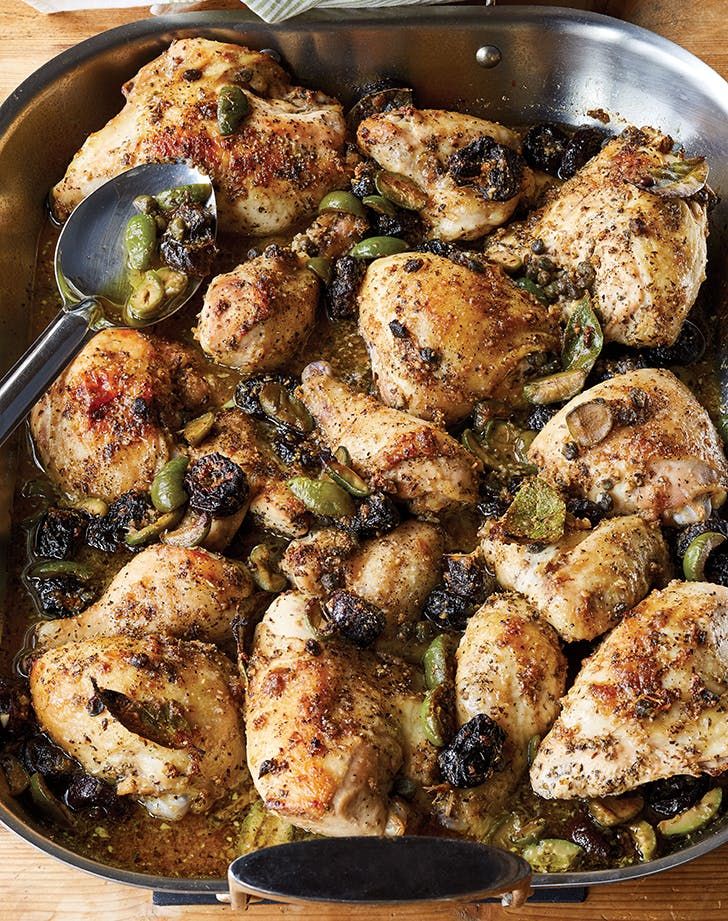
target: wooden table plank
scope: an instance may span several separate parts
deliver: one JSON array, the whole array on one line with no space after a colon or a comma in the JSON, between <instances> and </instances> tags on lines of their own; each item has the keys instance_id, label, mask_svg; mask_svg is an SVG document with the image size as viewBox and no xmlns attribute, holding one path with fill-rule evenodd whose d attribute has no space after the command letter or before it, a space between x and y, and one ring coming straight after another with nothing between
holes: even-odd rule
<instances>
[{"instance_id":1,"label":"wooden table plank","mask_svg":"<svg viewBox=\"0 0 728 921\"><path fill-rule=\"evenodd\" d=\"M500 921L515 917L532 921L726 921L728 917L728 846L671 872L630 883L593 888L584 905L529 905L517 911L506 911L496 906L468 906L440 909L365 910L346 913L372 921ZM232 915L228 907L164 908L152 906L149 893L101 880L71 869L39 852L0 827L0 918L15 921L192 921L224 921ZM98 32L148 15L148 10L93 11L42 16L18 0L0 0L0 33L4 38L0 76L0 100L4 99L30 72L67 47ZM606 11L650 28L675 40L728 76L728 49L725 0L705 0L699 5L673 0L605 0ZM342 917L342 911L310 907L252 906L247 915L254 921L270 921L281 918L305 918L310 921ZM206 9L238 5L234 0L205 4Z\"/></svg>"}]
</instances>

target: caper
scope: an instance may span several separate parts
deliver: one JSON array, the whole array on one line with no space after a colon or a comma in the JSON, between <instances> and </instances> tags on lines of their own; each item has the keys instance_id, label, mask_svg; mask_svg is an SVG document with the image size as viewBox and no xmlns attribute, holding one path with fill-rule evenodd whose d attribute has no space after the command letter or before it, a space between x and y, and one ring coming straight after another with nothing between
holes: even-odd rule
<instances>
[{"instance_id":1,"label":"caper","mask_svg":"<svg viewBox=\"0 0 728 921\"><path fill-rule=\"evenodd\" d=\"M188 502L188 496L183 487L184 476L189 462L188 456L180 455L169 460L156 475L151 485L150 494L153 505L160 512L171 512Z\"/></svg>"},{"instance_id":2,"label":"caper","mask_svg":"<svg viewBox=\"0 0 728 921\"><path fill-rule=\"evenodd\" d=\"M423 659L426 687L431 690L444 682L448 679L450 670L449 663L449 658L451 651L451 643L445 634L440 634L430 643L425 652Z\"/></svg>"},{"instance_id":3,"label":"caper","mask_svg":"<svg viewBox=\"0 0 728 921\"><path fill-rule=\"evenodd\" d=\"M295 496L302 501L307 509L320 516L337 518L355 515L355 506L353 500L347 491L331 481L317 480L305 477L295 477L286 482L288 487Z\"/></svg>"},{"instance_id":4,"label":"caper","mask_svg":"<svg viewBox=\"0 0 728 921\"><path fill-rule=\"evenodd\" d=\"M323 257L311 257L307 263L307 267L312 271L326 284L330 283L332 276L332 265L330 259Z\"/></svg>"},{"instance_id":5,"label":"caper","mask_svg":"<svg viewBox=\"0 0 728 921\"><path fill-rule=\"evenodd\" d=\"M29 784L31 796L34 804L46 817L55 823L67 828L73 827L74 823L71 813L68 809L50 790L42 776L38 772L31 775Z\"/></svg>"},{"instance_id":6,"label":"caper","mask_svg":"<svg viewBox=\"0 0 728 921\"><path fill-rule=\"evenodd\" d=\"M367 238L354 245L350 251L351 256L358 259L374 259L394 255L406 251L410 248L405 241L396 237L386 236L377 236Z\"/></svg>"},{"instance_id":7,"label":"caper","mask_svg":"<svg viewBox=\"0 0 728 921\"><path fill-rule=\"evenodd\" d=\"M179 296L185 292L189 281L188 277L185 273L166 267L159 267L156 272L164 287L165 298L168 299Z\"/></svg>"},{"instance_id":8,"label":"caper","mask_svg":"<svg viewBox=\"0 0 728 921\"><path fill-rule=\"evenodd\" d=\"M369 195L362 198L362 203L376 212L376 213L390 217L395 217L397 212L395 205L389 200L382 195Z\"/></svg>"},{"instance_id":9,"label":"caper","mask_svg":"<svg viewBox=\"0 0 728 921\"><path fill-rule=\"evenodd\" d=\"M165 299L165 293L164 286L158 274L154 271L148 270L144 274L140 283L132 292L127 300L126 309L127 317L134 321L144 321L151 320L161 312L160 308Z\"/></svg>"},{"instance_id":10,"label":"caper","mask_svg":"<svg viewBox=\"0 0 728 921\"><path fill-rule=\"evenodd\" d=\"M212 516L206 512L197 512L189 511L182 520L180 526L174 530L169 530L160 537L162 543L185 548L193 548L201 545L208 536L212 522Z\"/></svg>"},{"instance_id":11,"label":"caper","mask_svg":"<svg viewBox=\"0 0 728 921\"><path fill-rule=\"evenodd\" d=\"M164 531L174 528L181 519L182 515L180 508L161 515L154 521L148 525L138 530L129 530L125 537L125 542L128 547L137 547L144 546L152 542L161 536Z\"/></svg>"},{"instance_id":12,"label":"caper","mask_svg":"<svg viewBox=\"0 0 728 921\"><path fill-rule=\"evenodd\" d=\"M194 183L171 188L158 193L154 198L155 204L165 212L174 211L182 205L192 203L204 203L209 198L211 191L210 183Z\"/></svg>"},{"instance_id":13,"label":"caper","mask_svg":"<svg viewBox=\"0 0 728 921\"><path fill-rule=\"evenodd\" d=\"M430 743L439 748L444 747L446 740L445 724L447 720L445 708L445 701L446 693L444 689L444 685L440 684L426 692L421 707L420 714L421 726L424 736Z\"/></svg>"},{"instance_id":14,"label":"caper","mask_svg":"<svg viewBox=\"0 0 728 921\"><path fill-rule=\"evenodd\" d=\"M382 170L375 178L375 183L378 193L401 208L408 210L419 211L427 205L427 194L409 177L399 174Z\"/></svg>"},{"instance_id":15,"label":"caper","mask_svg":"<svg viewBox=\"0 0 728 921\"><path fill-rule=\"evenodd\" d=\"M325 463L326 471L332 480L352 495L358 498L364 498L370 496L372 491L368 484L352 469L348 466L336 460L332 460Z\"/></svg>"},{"instance_id":16,"label":"caper","mask_svg":"<svg viewBox=\"0 0 728 921\"><path fill-rule=\"evenodd\" d=\"M142 194L135 197L132 203L134 208L139 212L143 214L149 214L153 215L157 210L158 206L156 199L152 195Z\"/></svg>"},{"instance_id":17,"label":"caper","mask_svg":"<svg viewBox=\"0 0 728 921\"><path fill-rule=\"evenodd\" d=\"M213 428L215 421L215 414L210 411L192 420L186 424L182 432L183 435L188 444L194 447L202 443Z\"/></svg>"},{"instance_id":18,"label":"caper","mask_svg":"<svg viewBox=\"0 0 728 921\"><path fill-rule=\"evenodd\" d=\"M366 211L360 200L349 191L341 190L337 190L329 193L320 201L318 208L318 212L333 211L348 213L360 217L366 217Z\"/></svg>"},{"instance_id":19,"label":"caper","mask_svg":"<svg viewBox=\"0 0 728 921\"><path fill-rule=\"evenodd\" d=\"M260 389L258 395L258 401L263 413L271 419L287 428L304 435L310 433L314 427L314 420L305 405L295 397L291 395L285 386L275 381L268 381Z\"/></svg>"},{"instance_id":20,"label":"caper","mask_svg":"<svg viewBox=\"0 0 728 921\"><path fill-rule=\"evenodd\" d=\"M176 214L169 223L167 227L167 231L173 238L179 242L183 241L188 231L188 226L182 217Z\"/></svg>"},{"instance_id":21,"label":"caper","mask_svg":"<svg viewBox=\"0 0 728 921\"><path fill-rule=\"evenodd\" d=\"M225 136L234 133L243 119L248 113L250 109L250 104L246 95L240 87L229 84L223 86L218 93L217 112L217 122L220 133Z\"/></svg>"},{"instance_id":22,"label":"caper","mask_svg":"<svg viewBox=\"0 0 728 921\"><path fill-rule=\"evenodd\" d=\"M288 583L285 576L277 570L275 555L271 547L266 544L258 544L251 551L248 558L248 564L254 581L263 591L275 593L283 591Z\"/></svg>"},{"instance_id":23,"label":"caper","mask_svg":"<svg viewBox=\"0 0 728 921\"><path fill-rule=\"evenodd\" d=\"M127 223L124 236L124 241L127 254L128 263L131 268L140 271L148 269L156 252L157 240L157 229L155 220L150 214L139 213L132 216Z\"/></svg>"},{"instance_id":24,"label":"caper","mask_svg":"<svg viewBox=\"0 0 728 921\"><path fill-rule=\"evenodd\" d=\"M34 564L28 569L27 574L29 578L47 578L64 575L72 575L83 581L89 581L92 577L92 572L88 567L78 562L63 560L49 560L40 562Z\"/></svg>"}]
</instances>

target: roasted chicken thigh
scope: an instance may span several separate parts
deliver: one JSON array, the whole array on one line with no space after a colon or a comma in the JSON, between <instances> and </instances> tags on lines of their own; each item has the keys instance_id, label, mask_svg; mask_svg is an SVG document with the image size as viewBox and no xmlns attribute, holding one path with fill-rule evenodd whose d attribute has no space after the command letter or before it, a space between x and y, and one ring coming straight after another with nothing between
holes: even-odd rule
<instances>
[{"instance_id":1,"label":"roasted chicken thigh","mask_svg":"<svg viewBox=\"0 0 728 921\"><path fill-rule=\"evenodd\" d=\"M74 207L100 184L125 170L142 163L180 159L188 160L212 178L217 192L218 214L222 229L256 236L282 232L314 209L325 193L346 183L348 174L344 153L345 127L342 110L337 101L320 92L292 85L287 74L270 56L238 45L220 43L201 38L187 38L173 42L163 54L146 65L123 88L127 104L103 129L89 136L72 161L63 179L52 189L54 215L63 221ZM223 136L216 120L219 90L230 84L241 88L249 108L236 130Z\"/></svg>"}]
</instances>

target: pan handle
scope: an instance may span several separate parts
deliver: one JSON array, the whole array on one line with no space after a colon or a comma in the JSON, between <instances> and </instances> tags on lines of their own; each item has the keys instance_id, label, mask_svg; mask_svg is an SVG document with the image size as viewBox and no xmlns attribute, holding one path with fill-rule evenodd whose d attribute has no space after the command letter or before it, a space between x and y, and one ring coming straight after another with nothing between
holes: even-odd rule
<instances>
[{"instance_id":1,"label":"pan handle","mask_svg":"<svg viewBox=\"0 0 728 921\"><path fill-rule=\"evenodd\" d=\"M87 333L99 310L99 302L93 298L87 298L71 308L63 310L56 316L30 348L0 381L0 445L2 445L26 416L36 402L81 348Z\"/></svg>"},{"instance_id":2,"label":"pan handle","mask_svg":"<svg viewBox=\"0 0 728 921\"><path fill-rule=\"evenodd\" d=\"M337 903L340 918L342 905L369 905L418 903L469 902L488 897L501 896L503 904L517 906L523 903L530 893L531 868L522 858L500 849L464 840L422 836L406 836L400 838L366 837L322 838L264 848L238 858L230 864L228 875L231 902L233 909L245 909L251 897L283 902Z\"/></svg>"}]
</instances>

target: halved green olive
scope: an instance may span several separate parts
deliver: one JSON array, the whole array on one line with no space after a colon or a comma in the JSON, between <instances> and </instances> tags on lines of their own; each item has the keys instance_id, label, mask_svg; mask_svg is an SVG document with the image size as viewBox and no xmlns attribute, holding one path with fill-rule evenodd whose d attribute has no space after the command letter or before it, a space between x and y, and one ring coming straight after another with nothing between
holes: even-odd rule
<instances>
[{"instance_id":1,"label":"halved green olive","mask_svg":"<svg viewBox=\"0 0 728 921\"><path fill-rule=\"evenodd\" d=\"M52 792L47 785L43 777L39 773L35 773L30 776L29 786L32 799L36 807L51 821L63 827L70 828L75 824L72 815L68 809Z\"/></svg>"},{"instance_id":2,"label":"halved green olive","mask_svg":"<svg viewBox=\"0 0 728 921\"><path fill-rule=\"evenodd\" d=\"M683 570L686 581L703 581L705 577L705 566L711 553L726 541L726 537L722 533L708 531L700 534L691 541L683 557Z\"/></svg>"},{"instance_id":3,"label":"halved green olive","mask_svg":"<svg viewBox=\"0 0 728 921\"><path fill-rule=\"evenodd\" d=\"M351 495L337 484L330 481L313 479L301 476L287 480L288 487L294 495L302 501L306 508L320 516L337 518L354 515L355 511L355 506Z\"/></svg>"},{"instance_id":4,"label":"halved green olive","mask_svg":"<svg viewBox=\"0 0 728 921\"><path fill-rule=\"evenodd\" d=\"M246 95L240 87L232 84L222 86L218 93L217 110L217 121L219 130L222 135L226 136L234 133L243 119L248 113L250 109L250 104Z\"/></svg>"},{"instance_id":5,"label":"halved green olive","mask_svg":"<svg viewBox=\"0 0 728 921\"><path fill-rule=\"evenodd\" d=\"M0 756L0 766L7 782L10 794L15 797L19 796L28 789L30 782L30 777L28 772L19 759L10 753Z\"/></svg>"},{"instance_id":6,"label":"halved green olive","mask_svg":"<svg viewBox=\"0 0 728 921\"><path fill-rule=\"evenodd\" d=\"M369 260L393 255L404 252L410 249L407 243L403 240L399 238L388 236L374 236L362 240L353 246L350 251L350 255L355 258Z\"/></svg>"},{"instance_id":7,"label":"halved green olive","mask_svg":"<svg viewBox=\"0 0 728 921\"><path fill-rule=\"evenodd\" d=\"M486 465L501 475L511 476L518 475L533 475L537 468L529 462L527 455L528 448L535 437L535 432L523 430L508 422L490 420L483 428L480 437L471 429L466 429L461 436L462 445Z\"/></svg>"},{"instance_id":8,"label":"halved green olive","mask_svg":"<svg viewBox=\"0 0 728 921\"><path fill-rule=\"evenodd\" d=\"M283 591L288 584L285 576L279 571L275 558L275 554L270 546L266 544L257 544L251 551L248 558L248 564L254 581L263 591L275 593Z\"/></svg>"},{"instance_id":9,"label":"halved green olive","mask_svg":"<svg viewBox=\"0 0 728 921\"><path fill-rule=\"evenodd\" d=\"M588 804L588 809L593 818L601 825L605 827L614 827L630 821L636 817L642 810L644 806L644 799L638 795L622 797L604 797L591 800Z\"/></svg>"},{"instance_id":10,"label":"halved green olive","mask_svg":"<svg viewBox=\"0 0 728 921\"><path fill-rule=\"evenodd\" d=\"M530 381L523 388L523 394L526 400L536 405L545 405L570 399L583 389L586 379L587 373L579 369L560 372Z\"/></svg>"},{"instance_id":11,"label":"halved green olive","mask_svg":"<svg viewBox=\"0 0 728 921\"><path fill-rule=\"evenodd\" d=\"M190 459L185 455L179 455L167 462L157 474L151 484L150 495L154 507L161 512L171 512L188 502L188 495L183 486L184 476Z\"/></svg>"},{"instance_id":12,"label":"halved green olive","mask_svg":"<svg viewBox=\"0 0 728 921\"><path fill-rule=\"evenodd\" d=\"M154 521L148 525L138 530L129 530L125 536L125 542L127 546L132 547L143 546L152 542L160 537L164 531L174 528L178 524L182 517L182 512L180 508L161 515Z\"/></svg>"},{"instance_id":13,"label":"halved green olive","mask_svg":"<svg viewBox=\"0 0 728 921\"><path fill-rule=\"evenodd\" d=\"M494 248L492 252L486 251L485 255L488 261L497 265L507 273L510 274L520 271L524 265L523 259L518 253L512 252L505 248L500 249Z\"/></svg>"},{"instance_id":14,"label":"halved green olive","mask_svg":"<svg viewBox=\"0 0 728 921\"><path fill-rule=\"evenodd\" d=\"M450 655L452 651L452 644L449 638L444 634L440 634L431 642L424 653L423 664L426 687L431 690L447 680L450 673Z\"/></svg>"},{"instance_id":15,"label":"halved green olive","mask_svg":"<svg viewBox=\"0 0 728 921\"><path fill-rule=\"evenodd\" d=\"M583 852L580 846L564 839L546 838L529 845L523 850L522 855L535 871L552 873L568 871L576 866Z\"/></svg>"},{"instance_id":16,"label":"halved green olive","mask_svg":"<svg viewBox=\"0 0 728 921\"><path fill-rule=\"evenodd\" d=\"M161 542L175 546L189 548L200 546L208 536L212 523L212 516L205 512L196 512L188 511L182 520L180 526L175 530L168 531L161 536Z\"/></svg>"},{"instance_id":17,"label":"halved green olive","mask_svg":"<svg viewBox=\"0 0 728 921\"><path fill-rule=\"evenodd\" d=\"M348 213L360 217L366 217L366 211L361 201L352 192L343 190L337 190L329 193L320 201L318 208L319 213L327 211L334 211Z\"/></svg>"},{"instance_id":18,"label":"halved green olive","mask_svg":"<svg viewBox=\"0 0 728 921\"><path fill-rule=\"evenodd\" d=\"M83 581L89 581L92 577L92 572L88 567L78 562L67 560L49 560L33 564L27 571L27 575L32 578L45 578L63 575L72 575Z\"/></svg>"},{"instance_id":19,"label":"halved green olive","mask_svg":"<svg viewBox=\"0 0 728 921\"><path fill-rule=\"evenodd\" d=\"M715 818L720 808L722 800L722 788L716 787L707 792L695 806L671 818L659 822L657 828L662 835L667 837L692 834L704 827Z\"/></svg>"},{"instance_id":20,"label":"halved green olive","mask_svg":"<svg viewBox=\"0 0 728 921\"><path fill-rule=\"evenodd\" d=\"M182 272L166 267L161 267L155 271L164 288L165 298L171 298L176 297L182 294L186 291L189 281L188 276Z\"/></svg>"},{"instance_id":21,"label":"halved green olive","mask_svg":"<svg viewBox=\"0 0 728 921\"><path fill-rule=\"evenodd\" d=\"M586 448L592 447L605 439L612 429L614 420L611 408L607 402L599 399L585 401L569 412L565 420L570 434L578 446ZM575 372L563 372L567 375Z\"/></svg>"},{"instance_id":22,"label":"halved green olive","mask_svg":"<svg viewBox=\"0 0 728 921\"><path fill-rule=\"evenodd\" d=\"M628 825L628 830L631 836L640 861L645 862L652 860L656 854L657 848L657 839L653 826L646 821L642 820Z\"/></svg>"},{"instance_id":23,"label":"halved green olive","mask_svg":"<svg viewBox=\"0 0 728 921\"><path fill-rule=\"evenodd\" d=\"M165 301L165 287L157 272L148 269L142 277L141 281L132 291L125 306L125 312L129 321L149 321L161 314L163 305Z\"/></svg>"},{"instance_id":24,"label":"halved green olive","mask_svg":"<svg viewBox=\"0 0 728 921\"><path fill-rule=\"evenodd\" d=\"M324 257L312 257L307 262L307 267L312 271L326 284L330 283L332 276L332 267L331 260Z\"/></svg>"},{"instance_id":25,"label":"halved green olive","mask_svg":"<svg viewBox=\"0 0 728 921\"><path fill-rule=\"evenodd\" d=\"M208 199L211 193L211 187L209 183L194 183L171 188L160 193L155 196L156 204L164 211L171 211L175 210L184 204L193 203L203 203Z\"/></svg>"},{"instance_id":26,"label":"halved green olive","mask_svg":"<svg viewBox=\"0 0 728 921\"><path fill-rule=\"evenodd\" d=\"M153 195L145 194L140 194L134 198L132 203L134 208L140 213L153 215L158 210L158 203Z\"/></svg>"},{"instance_id":27,"label":"halved green olive","mask_svg":"<svg viewBox=\"0 0 728 921\"><path fill-rule=\"evenodd\" d=\"M375 185L379 194L401 208L408 210L418 211L425 207L429 197L413 180L406 176L388 171L382 170L375 176Z\"/></svg>"},{"instance_id":28,"label":"halved green olive","mask_svg":"<svg viewBox=\"0 0 728 921\"><path fill-rule=\"evenodd\" d=\"M420 710L421 728L426 739L436 747L443 747L446 741L444 728L443 724L446 718L444 710L444 686L440 684L426 692Z\"/></svg>"},{"instance_id":29,"label":"halved green olive","mask_svg":"<svg viewBox=\"0 0 728 921\"><path fill-rule=\"evenodd\" d=\"M303 402L292 396L284 385L275 381L268 381L260 389L258 393L258 402L263 412L273 421L304 435L310 433L314 428L313 418Z\"/></svg>"},{"instance_id":30,"label":"halved green olive","mask_svg":"<svg viewBox=\"0 0 728 921\"><path fill-rule=\"evenodd\" d=\"M156 252L157 242L157 228L153 215L142 213L137 213L130 218L125 229L124 240L129 266L133 269L140 271L148 269Z\"/></svg>"},{"instance_id":31,"label":"halved green olive","mask_svg":"<svg viewBox=\"0 0 728 921\"><path fill-rule=\"evenodd\" d=\"M370 208L379 214L394 217L396 214L396 206L388 199L381 195L369 195L362 198L362 204Z\"/></svg>"},{"instance_id":32,"label":"halved green olive","mask_svg":"<svg viewBox=\"0 0 728 921\"><path fill-rule=\"evenodd\" d=\"M185 425L182 433L187 443L191 446L195 447L202 443L208 435L214 426L215 420L215 413L210 411L192 420Z\"/></svg>"},{"instance_id":33,"label":"halved green olive","mask_svg":"<svg viewBox=\"0 0 728 921\"><path fill-rule=\"evenodd\" d=\"M95 497L90 497L79 500L74 503L74 507L87 512L91 515L101 517L107 514L109 506L105 500Z\"/></svg>"},{"instance_id":34,"label":"halved green olive","mask_svg":"<svg viewBox=\"0 0 728 921\"><path fill-rule=\"evenodd\" d=\"M326 471L332 480L352 495L358 498L364 498L370 495L372 491L368 484L349 466L336 460L325 461L325 467Z\"/></svg>"}]
</instances>

